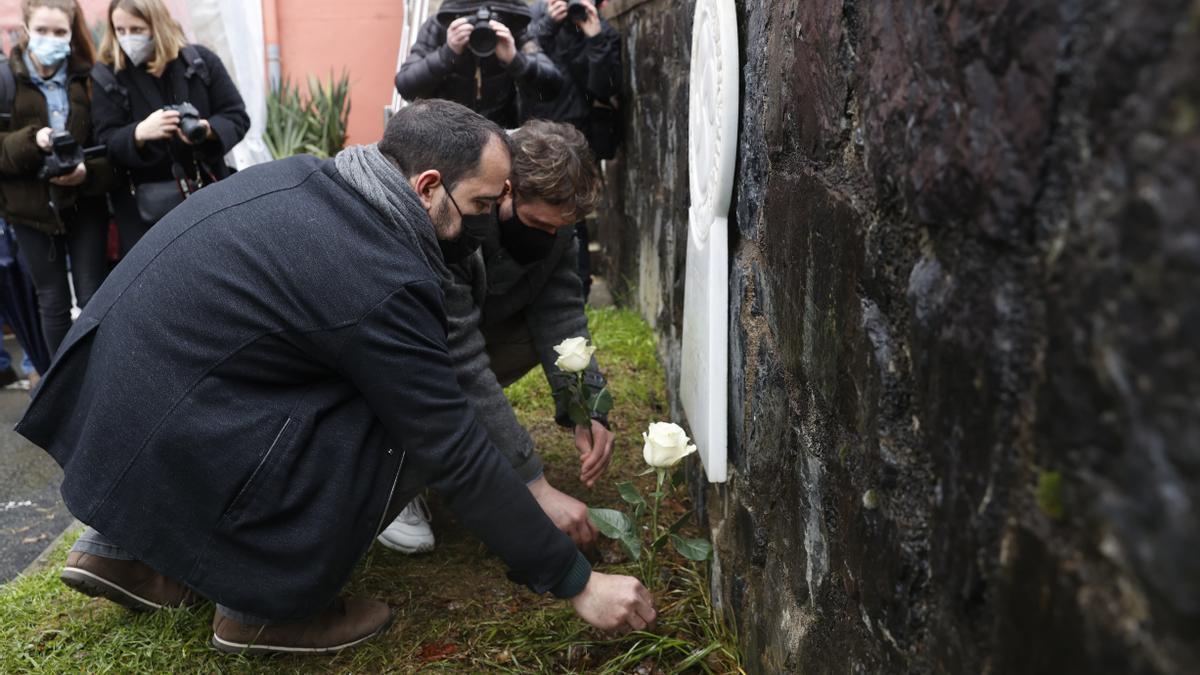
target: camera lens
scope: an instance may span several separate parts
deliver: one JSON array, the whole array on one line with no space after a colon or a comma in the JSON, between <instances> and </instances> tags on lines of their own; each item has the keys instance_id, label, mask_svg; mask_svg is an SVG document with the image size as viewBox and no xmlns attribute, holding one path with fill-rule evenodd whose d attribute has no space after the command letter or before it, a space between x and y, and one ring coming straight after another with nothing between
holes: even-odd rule
<instances>
[{"instance_id":1,"label":"camera lens","mask_svg":"<svg viewBox=\"0 0 1200 675\"><path fill-rule=\"evenodd\" d=\"M577 23L586 21L588 18L588 13L586 8L580 0L569 0L567 12L567 18L571 21Z\"/></svg>"},{"instance_id":2,"label":"camera lens","mask_svg":"<svg viewBox=\"0 0 1200 675\"><path fill-rule=\"evenodd\" d=\"M180 129L187 138L193 143L199 143L205 140L207 136L207 131L203 125L196 119L186 117L181 120Z\"/></svg>"},{"instance_id":3,"label":"camera lens","mask_svg":"<svg viewBox=\"0 0 1200 675\"><path fill-rule=\"evenodd\" d=\"M497 43L497 38L495 32L486 21L481 21L477 20L474 24L473 30L469 37L468 44L469 49L478 57L482 58L490 56L494 54Z\"/></svg>"}]
</instances>

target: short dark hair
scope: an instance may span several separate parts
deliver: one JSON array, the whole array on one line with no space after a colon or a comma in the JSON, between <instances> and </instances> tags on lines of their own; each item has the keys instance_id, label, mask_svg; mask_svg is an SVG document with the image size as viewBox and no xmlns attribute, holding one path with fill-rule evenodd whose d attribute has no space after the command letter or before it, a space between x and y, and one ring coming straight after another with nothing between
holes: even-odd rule
<instances>
[{"instance_id":1,"label":"short dark hair","mask_svg":"<svg viewBox=\"0 0 1200 675\"><path fill-rule=\"evenodd\" d=\"M441 174L443 182L449 190L463 179L469 178L477 172L482 151L492 137L498 138L511 155L511 148L507 136L498 125L460 104L440 99L426 99L413 102L397 111L389 121L378 147L382 153L396 163L404 176L411 176L427 170L438 170Z\"/></svg>"}]
</instances>

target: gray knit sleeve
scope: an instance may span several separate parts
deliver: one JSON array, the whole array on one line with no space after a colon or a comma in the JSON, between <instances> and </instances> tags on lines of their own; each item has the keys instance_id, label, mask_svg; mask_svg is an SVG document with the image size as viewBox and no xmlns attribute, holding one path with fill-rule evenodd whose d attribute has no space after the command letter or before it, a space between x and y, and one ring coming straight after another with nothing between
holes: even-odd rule
<instances>
[{"instance_id":1,"label":"gray knit sleeve","mask_svg":"<svg viewBox=\"0 0 1200 675\"><path fill-rule=\"evenodd\" d=\"M543 465L534 448L533 439L518 420L491 368L483 336L480 331L482 292L485 285L485 272L481 256L477 253L459 265L451 266L453 281L443 283L448 324L448 350L460 385L470 403L475 407L479 421L485 429L489 438L527 483L542 475Z\"/></svg>"}]
</instances>

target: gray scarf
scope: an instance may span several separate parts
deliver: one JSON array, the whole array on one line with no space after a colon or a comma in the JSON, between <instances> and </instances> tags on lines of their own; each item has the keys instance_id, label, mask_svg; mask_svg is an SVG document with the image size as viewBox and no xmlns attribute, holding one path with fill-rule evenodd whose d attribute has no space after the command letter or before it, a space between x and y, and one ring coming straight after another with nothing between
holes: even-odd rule
<instances>
[{"instance_id":1,"label":"gray scarf","mask_svg":"<svg viewBox=\"0 0 1200 675\"><path fill-rule=\"evenodd\" d=\"M335 165L340 175L374 207L388 218L401 234L412 240L427 264L440 280L450 279L450 273L444 262L433 224L415 192L395 165L382 154L376 145L360 145L346 148L335 156Z\"/></svg>"}]
</instances>

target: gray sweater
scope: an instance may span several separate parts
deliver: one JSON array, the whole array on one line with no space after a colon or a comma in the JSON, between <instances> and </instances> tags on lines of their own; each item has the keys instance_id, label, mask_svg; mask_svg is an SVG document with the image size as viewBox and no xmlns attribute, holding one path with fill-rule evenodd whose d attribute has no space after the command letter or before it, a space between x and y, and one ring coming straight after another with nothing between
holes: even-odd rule
<instances>
[{"instance_id":1,"label":"gray sweater","mask_svg":"<svg viewBox=\"0 0 1200 675\"><path fill-rule=\"evenodd\" d=\"M522 316L533 340L534 346L552 390L558 391L570 380L553 365L558 356L552 348L566 338L581 336L590 339L577 269L577 248L573 227L560 230L553 251L546 259L526 267L515 262L499 244L497 231L493 231L480 250L462 262L451 266L452 281L443 284L448 322L448 347L461 388L474 406L489 438L528 483L542 475L543 465L534 448L533 439L519 422L491 368L481 327ZM603 387L604 381L594 357L584 378L591 386ZM558 409L555 421L564 426L572 425L564 410Z\"/></svg>"}]
</instances>

